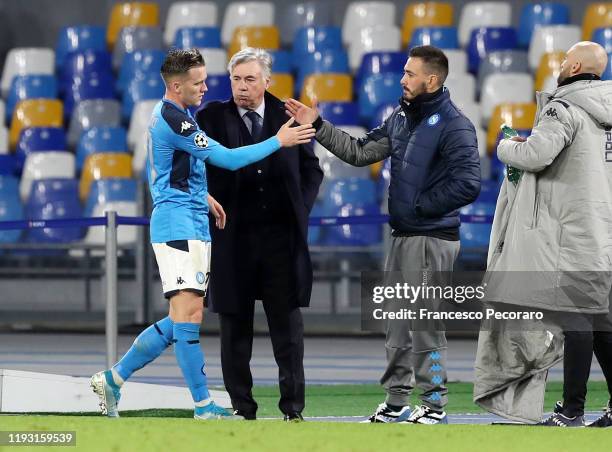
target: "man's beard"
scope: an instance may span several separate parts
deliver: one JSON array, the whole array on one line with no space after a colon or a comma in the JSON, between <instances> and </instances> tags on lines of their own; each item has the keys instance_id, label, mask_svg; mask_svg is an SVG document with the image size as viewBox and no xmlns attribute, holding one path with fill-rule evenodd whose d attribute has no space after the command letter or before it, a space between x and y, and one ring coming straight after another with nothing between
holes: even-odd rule
<instances>
[{"instance_id":1,"label":"man's beard","mask_svg":"<svg viewBox=\"0 0 612 452\"><path fill-rule=\"evenodd\" d=\"M568 71L564 70L560 72L557 79L557 85L559 85L565 81L568 77L569 76Z\"/></svg>"},{"instance_id":2,"label":"man's beard","mask_svg":"<svg viewBox=\"0 0 612 452\"><path fill-rule=\"evenodd\" d=\"M419 88L415 92L411 93L407 93L404 91L402 96L404 101L409 102L411 102L415 98L421 94L425 93L426 91L426 84L422 83ZM411 97L406 97L409 96Z\"/></svg>"}]
</instances>

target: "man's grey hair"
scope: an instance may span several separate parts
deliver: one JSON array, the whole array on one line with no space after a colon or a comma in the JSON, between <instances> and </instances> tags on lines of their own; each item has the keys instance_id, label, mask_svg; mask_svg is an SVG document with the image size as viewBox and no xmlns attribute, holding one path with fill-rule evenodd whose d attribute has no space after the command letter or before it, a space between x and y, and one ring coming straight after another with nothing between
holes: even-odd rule
<instances>
[{"instance_id":1,"label":"man's grey hair","mask_svg":"<svg viewBox=\"0 0 612 452\"><path fill-rule=\"evenodd\" d=\"M272 57L265 49L257 48L247 47L234 54L231 58L228 64L228 72L231 74L233 70L237 65L254 61L258 62L262 70L263 77L270 80L272 69Z\"/></svg>"}]
</instances>

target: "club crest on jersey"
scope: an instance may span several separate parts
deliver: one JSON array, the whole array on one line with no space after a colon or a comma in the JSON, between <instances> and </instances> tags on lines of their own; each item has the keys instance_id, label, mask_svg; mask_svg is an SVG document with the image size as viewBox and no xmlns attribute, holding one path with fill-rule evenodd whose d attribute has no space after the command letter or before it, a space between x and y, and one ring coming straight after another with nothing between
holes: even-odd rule
<instances>
[{"instance_id":1,"label":"club crest on jersey","mask_svg":"<svg viewBox=\"0 0 612 452\"><path fill-rule=\"evenodd\" d=\"M193 128L193 124L187 121L183 121L181 124L181 133L185 131L185 130L189 130L192 126Z\"/></svg>"},{"instance_id":2,"label":"club crest on jersey","mask_svg":"<svg viewBox=\"0 0 612 452\"><path fill-rule=\"evenodd\" d=\"M198 147L202 148L206 148L208 145L208 141L206 135L202 132L195 134L194 140L194 144Z\"/></svg>"},{"instance_id":3,"label":"club crest on jersey","mask_svg":"<svg viewBox=\"0 0 612 452\"><path fill-rule=\"evenodd\" d=\"M429 117L427 122L429 126L434 126L438 123L440 119L440 115L437 113Z\"/></svg>"}]
</instances>

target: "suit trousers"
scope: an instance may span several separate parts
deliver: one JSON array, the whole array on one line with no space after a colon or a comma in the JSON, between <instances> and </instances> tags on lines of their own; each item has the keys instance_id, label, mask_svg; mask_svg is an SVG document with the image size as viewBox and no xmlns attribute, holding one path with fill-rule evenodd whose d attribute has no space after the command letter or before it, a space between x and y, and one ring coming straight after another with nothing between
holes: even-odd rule
<instances>
[{"instance_id":1,"label":"suit trousers","mask_svg":"<svg viewBox=\"0 0 612 452\"><path fill-rule=\"evenodd\" d=\"M303 324L301 312L297 306L292 255L295 233L294 226L286 224L251 224L239 230L238 239L242 249L239 274L244 276L237 283L247 288L239 313L220 314L221 340L221 362L225 387L231 398L233 408L254 416L258 406L252 395L253 378L250 369L253 339L253 318L256 299L261 299L266 316L275 359L279 369L280 400L278 406L283 413L302 412L305 402L305 382L303 364Z\"/></svg>"}]
</instances>

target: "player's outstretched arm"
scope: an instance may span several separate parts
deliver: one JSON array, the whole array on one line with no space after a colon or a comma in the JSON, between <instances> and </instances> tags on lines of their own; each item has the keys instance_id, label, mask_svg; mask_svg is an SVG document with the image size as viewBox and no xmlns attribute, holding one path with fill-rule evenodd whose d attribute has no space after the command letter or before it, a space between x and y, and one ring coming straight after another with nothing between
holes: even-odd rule
<instances>
[{"instance_id":1,"label":"player's outstretched arm","mask_svg":"<svg viewBox=\"0 0 612 452\"><path fill-rule=\"evenodd\" d=\"M291 127L295 120L291 117L279 130L276 136L270 138L260 143L233 149L228 149L212 139L208 138L208 150L209 150L207 162L215 166L230 170L236 170L262 159L266 157L282 147L288 147L296 145L309 143L316 133L311 124L306 124L295 127Z\"/></svg>"}]
</instances>

